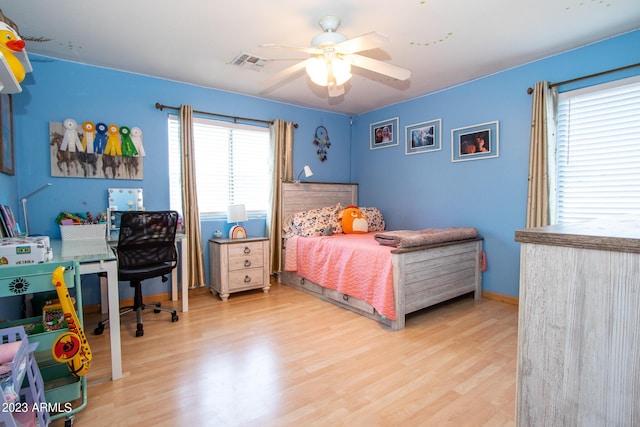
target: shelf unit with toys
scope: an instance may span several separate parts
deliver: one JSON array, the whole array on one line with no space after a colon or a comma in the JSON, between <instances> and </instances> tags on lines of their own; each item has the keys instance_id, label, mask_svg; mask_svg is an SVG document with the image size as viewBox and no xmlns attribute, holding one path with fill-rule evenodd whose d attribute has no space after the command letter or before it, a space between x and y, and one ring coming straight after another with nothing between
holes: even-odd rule
<instances>
[{"instance_id":1,"label":"shelf unit with toys","mask_svg":"<svg viewBox=\"0 0 640 427\"><path fill-rule=\"evenodd\" d=\"M60 324L61 318L54 314L58 311L55 303L46 303L42 315L14 320L0 324L0 335L4 336L15 328L19 328L25 331L26 339L18 340L32 343L33 364L39 372L43 383L44 405L33 396L31 383L26 390L20 392L20 402L36 403L36 406L24 406L29 409L46 408L46 416L49 421L65 418L65 426L72 426L74 414L86 407L87 401L86 375L77 376L70 371L67 363L61 363L54 359L52 350L61 336L71 330L66 323ZM33 300L44 300L40 296L55 292L52 275L57 268L64 267L63 277L67 288L75 291L75 310L79 328L82 329L82 296L78 263L70 262L53 262L16 266L0 267L0 298L33 295ZM47 425L45 418L37 425ZM36 415L44 411L34 411Z\"/></svg>"}]
</instances>

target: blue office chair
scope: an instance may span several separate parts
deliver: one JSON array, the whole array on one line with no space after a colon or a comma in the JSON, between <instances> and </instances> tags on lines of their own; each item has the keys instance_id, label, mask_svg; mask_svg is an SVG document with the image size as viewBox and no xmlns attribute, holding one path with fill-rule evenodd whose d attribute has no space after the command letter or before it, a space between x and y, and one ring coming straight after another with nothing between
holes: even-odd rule
<instances>
[{"instance_id":1,"label":"blue office chair","mask_svg":"<svg viewBox=\"0 0 640 427\"><path fill-rule=\"evenodd\" d=\"M146 308L152 308L157 313L163 311L171 313L171 321L175 322L179 320L176 310L172 309L162 308L160 303L144 304L142 296L142 281L150 278L161 277L164 283L168 280L167 276L177 265L177 251L175 245L175 237L178 218L178 213L174 211L131 211L122 213L118 243L116 250L118 261L118 280L123 281L129 281L131 287L135 288L133 306L125 307L120 310L120 316L135 310L137 318L137 324L136 337L143 336L142 311ZM100 322L94 332L97 336L102 334L109 318Z\"/></svg>"}]
</instances>

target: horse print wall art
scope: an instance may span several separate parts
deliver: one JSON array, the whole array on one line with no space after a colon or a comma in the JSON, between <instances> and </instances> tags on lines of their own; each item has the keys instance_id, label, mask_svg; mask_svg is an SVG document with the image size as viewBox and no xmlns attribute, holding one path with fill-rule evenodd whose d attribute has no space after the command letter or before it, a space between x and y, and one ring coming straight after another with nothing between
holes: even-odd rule
<instances>
[{"instance_id":1,"label":"horse print wall art","mask_svg":"<svg viewBox=\"0 0 640 427\"><path fill-rule=\"evenodd\" d=\"M143 180L143 160L145 156L141 128L121 126L99 122L86 121L80 124L73 119L67 119L62 122L53 122L49 123L51 176L64 177L123 179Z\"/></svg>"}]
</instances>

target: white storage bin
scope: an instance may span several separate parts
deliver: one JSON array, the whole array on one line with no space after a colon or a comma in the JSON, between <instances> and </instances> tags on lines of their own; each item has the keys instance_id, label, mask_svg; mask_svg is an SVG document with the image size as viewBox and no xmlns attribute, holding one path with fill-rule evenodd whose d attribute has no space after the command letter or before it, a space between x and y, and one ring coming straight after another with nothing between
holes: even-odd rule
<instances>
[{"instance_id":1,"label":"white storage bin","mask_svg":"<svg viewBox=\"0 0 640 427\"><path fill-rule=\"evenodd\" d=\"M80 224L76 225L60 225L61 236L62 240L77 240L100 239L106 239L106 223L102 223L98 224L88 224L84 225Z\"/></svg>"}]
</instances>

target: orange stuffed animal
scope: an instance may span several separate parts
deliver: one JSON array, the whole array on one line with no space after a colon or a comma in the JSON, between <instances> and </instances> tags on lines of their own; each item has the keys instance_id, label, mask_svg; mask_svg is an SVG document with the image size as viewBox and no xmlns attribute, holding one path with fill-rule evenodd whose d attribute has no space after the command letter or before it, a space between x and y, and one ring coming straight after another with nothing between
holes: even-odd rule
<instances>
[{"instance_id":1,"label":"orange stuffed animal","mask_svg":"<svg viewBox=\"0 0 640 427\"><path fill-rule=\"evenodd\" d=\"M347 234L354 233L368 233L368 220L356 206L349 206L343 211L342 224L343 232Z\"/></svg>"}]
</instances>

